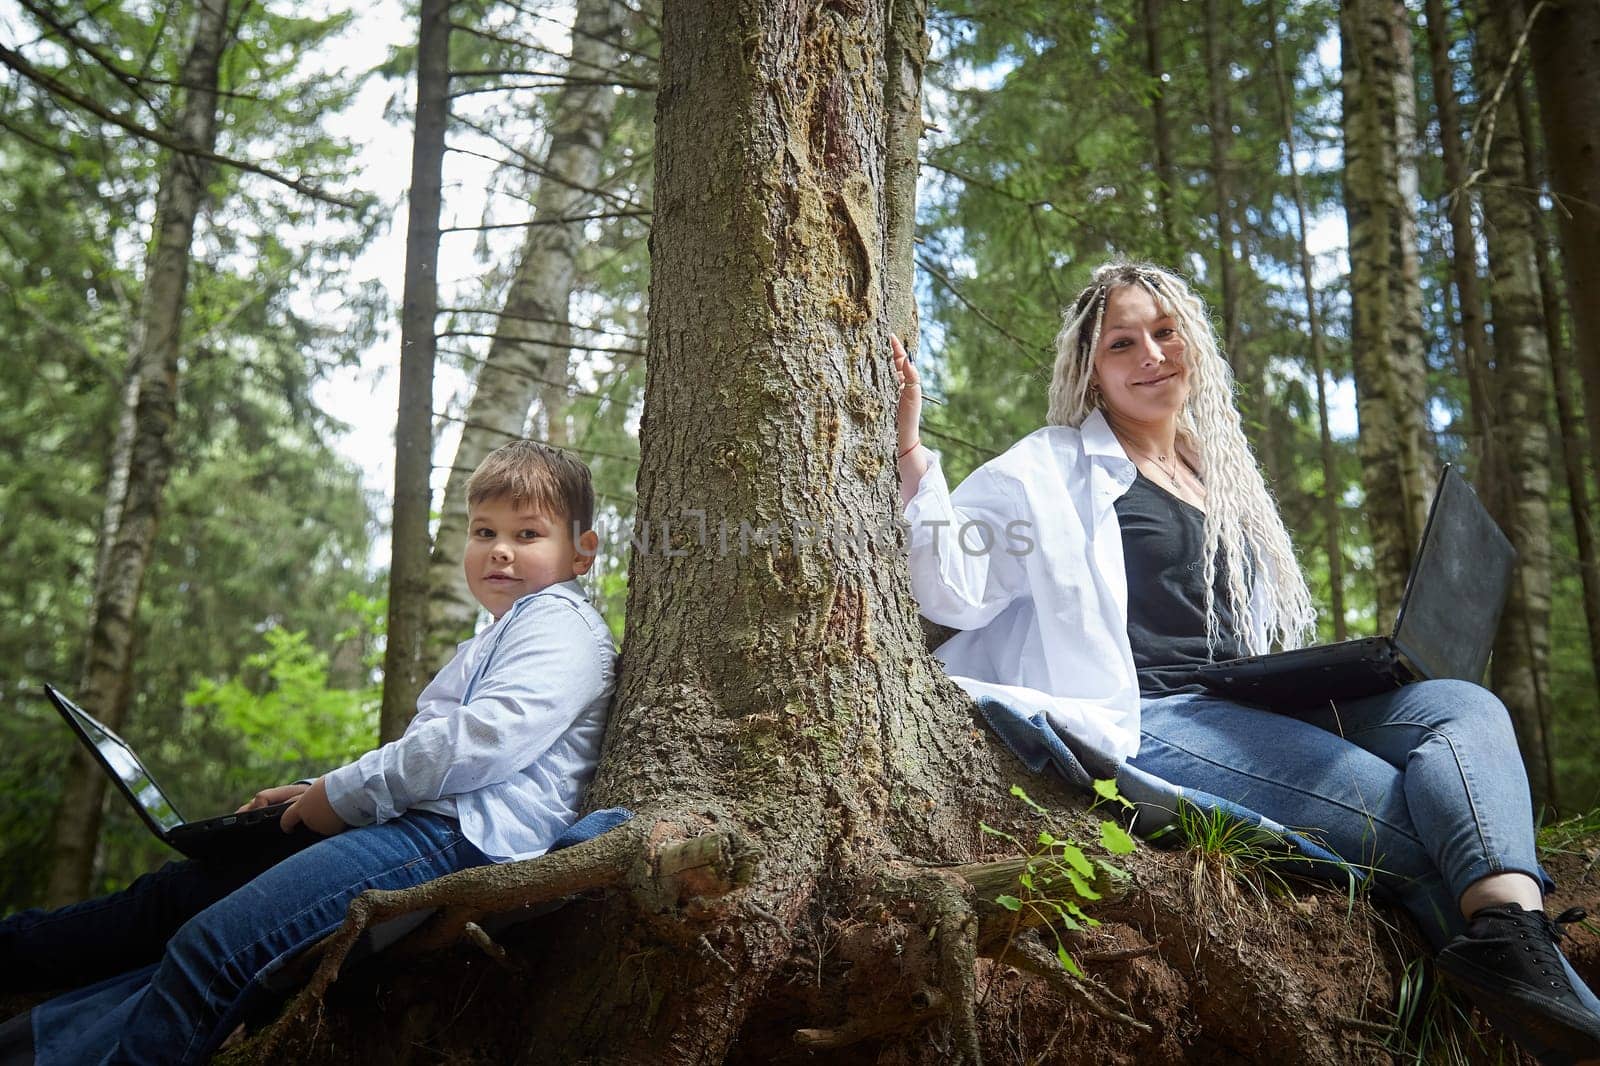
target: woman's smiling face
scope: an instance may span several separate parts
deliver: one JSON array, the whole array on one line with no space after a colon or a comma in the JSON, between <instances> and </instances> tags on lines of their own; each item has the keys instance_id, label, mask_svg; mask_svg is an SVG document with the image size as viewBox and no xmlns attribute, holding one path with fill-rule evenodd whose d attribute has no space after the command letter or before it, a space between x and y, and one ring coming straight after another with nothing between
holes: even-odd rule
<instances>
[{"instance_id":1,"label":"woman's smiling face","mask_svg":"<svg viewBox=\"0 0 1600 1066\"><path fill-rule=\"evenodd\" d=\"M1188 398L1190 386L1185 358L1186 344L1172 317L1161 312L1152 295L1141 286L1127 285L1109 292L1098 344L1094 353L1095 367L1093 382L1098 386L1109 414L1120 421L1146 423L1166 421L1176 416Z\"/></svg>"}]
</instances>

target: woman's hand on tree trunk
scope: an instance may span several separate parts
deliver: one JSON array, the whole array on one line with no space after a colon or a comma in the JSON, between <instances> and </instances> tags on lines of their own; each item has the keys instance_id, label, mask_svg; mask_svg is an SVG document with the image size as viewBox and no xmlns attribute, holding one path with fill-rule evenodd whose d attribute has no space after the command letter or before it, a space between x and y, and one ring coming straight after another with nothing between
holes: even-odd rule
<instances>
[{"instance_id":1,"label":"woman's hand on tree trunk","mask_svg":"<svg viewBox=\"0 0 1600 1066\"><path fill-rule=\"evenodd\" d=\"M903 455L919 443L919 428L922 400L919 374L898 337L891 333L890 342L894 368L899 388L896 418L898 443L896 455Z\"/></svg>"},{"instance_id":2,"label":"woman's hand on tree trunk","mask_svg":"<svg viewBox=\"0 0 1600 1066\"><path fill-rule=\"evenodd\" d=\"M898 336L890 334L891 351L896 378L899 385L896 413L897 443L897 463L903 504L909 502L929 465L920 450L920 417L922 405L922 394L919 375Z\"/></svg>"}]
</instances>

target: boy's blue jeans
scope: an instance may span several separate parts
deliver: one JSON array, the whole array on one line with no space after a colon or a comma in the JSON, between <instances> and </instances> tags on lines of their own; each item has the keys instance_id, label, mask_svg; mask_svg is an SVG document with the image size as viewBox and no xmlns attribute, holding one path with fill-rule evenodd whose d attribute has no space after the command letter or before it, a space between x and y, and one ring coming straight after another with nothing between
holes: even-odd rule
<instances>
[{"instance_id":1,"label":"boy's blue jeans","mask_svg":"<svg viewBox=\"0 0 1600 1066\"><path fill-rule=\"evenodd\" d=\"M1493 693L1468 682L1437 680L1413 684L1380 695L1292 714L1271 712L1207 694L1179 694L1143 703L1141 747L1132 764L1174 783L1229 798L1323 843L1351 864L1372 871L1376 883L1399 899L1436 948L1466 926L1457 901L1470 884L1493 873L1520 872L1544 883L1536 857L1529 789L1508 713Z\"/></svg>"},{"instance_id":2,"label":"boy's blue jeans","mask_svg":"<svg viewBox=\"0 0 1600 1066\"><path fill-rule=\"evenodd\" d=\"M0 951L12 965L43 974L62 969L81 980L91 960L106 960L118 972L150 966L148 981L120 979L129 992L112 1009L96 998L99 1016L86 1018L72 1008L86 993L71 993L34 1009L35 1046L38 1062L189 1063L206 1061L237 1022L248 990L271 963L304 949L340 925L352 898L368 888L398 889L490 861L461 835L454 819L414 811L384 824L352 829L320 841L259 872L244 864L225 868L175 861L115 894L49 912L27 911L0 921Z\"/></svg>"}]
</instances>

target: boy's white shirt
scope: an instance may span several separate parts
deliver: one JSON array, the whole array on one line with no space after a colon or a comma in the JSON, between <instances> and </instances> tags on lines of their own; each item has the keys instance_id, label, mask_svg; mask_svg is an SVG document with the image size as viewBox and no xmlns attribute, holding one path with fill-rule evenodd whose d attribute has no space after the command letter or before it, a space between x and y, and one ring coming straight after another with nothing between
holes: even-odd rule
<instances>
[{"instance_id":1,"label":"boy's white shirt","mask_svg":"<svg viewBox=\"0 0 1600 1066\"><path fill-rule=\"evenodd\" d=\"M1098 410L1077 427L1051 426L1036 431L973 472L951 493L934 451L922 449L931 462L903 513L910 526L910 568L913 592L922 613L932 621L963 630L935 651L952 680L973 696L991 696L1029 714L1042 713L1059 730L1119 761L1133 756L1139 748L1140 692L1127 629L1128 594L1121 531L1113 505L1131 486L1138 472ZM988 523L993 548L982 555L982 530L967 529L965 552L956 539L970 522ZM1256 649L1267 645L1264 627L1251 634ZM1027 550L1018 535L1033 541Z\"/></svg>"},{"instance_id":2,"label":"boy's white shirt","mask_svg":"<svg viewBox=\"0 0 1600 1066\"><path fill-rule=\"evenodd\" d=\"M328 798L335 812L351 826L387 821L410 809L425 810L457 818L465 838L496 862L538 857L575 820L584 789L596 770L608 705L615 685L615 647L604 621L572 579L521 598L498 621L459 646L455 655L420 694L417 713L402 736L325 775Z\"/></svg>"}]
</instances>

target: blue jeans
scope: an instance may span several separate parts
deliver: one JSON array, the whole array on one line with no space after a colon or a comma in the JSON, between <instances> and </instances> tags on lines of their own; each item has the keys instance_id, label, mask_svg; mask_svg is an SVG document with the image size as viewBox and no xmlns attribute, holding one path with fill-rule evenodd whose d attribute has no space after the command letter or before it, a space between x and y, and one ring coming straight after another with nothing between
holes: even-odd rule
<instances>
[{"instance_id":1,"label":"blue jeans","mask_svg":"<svg viewBox=\"0 0 1600 1066\"><path fill-rule=\"evenodd\" d=\"M461 835L454 819L416 811L384 824L353 829L320 841L231 886L225 882L241 873L192 862L172 863L121 892L52 912L26 912L0 921L0 941L14 965L26 965L51 953L84 962L110 957L120 966L137 967L153 941L147 920L176 929L143 971L112 978L98 987L44 1003L34 1009L34 1035L38 1062L193 1063L206 1061L237 1022L257 979L275 963L293 956L339 926L353 897L368 888L399 889L490 861Z\"/></svg>"},{"instance_id":2,"label":"blue jeans","mask_svg":"<svg viewBox=\"0 0 1600 1066\"><path fill-rule=\"evenodd\" d=\"M1465 927L1458 900L1469 885L1489 874L1518 871L1544 883L1536 858L1530 794L1508 713L1494 695L1481 687L1461 681L1439 680L1418 683L1376 696L1291 714L1267 711L1208 694L1179 694L1143 703L1141 747L1132 764L1169 781L1233 800L1321 842L1349 863L1373 872L1375 884L1399 898L1435 948Z\"/></svg>"}]
</instances>

